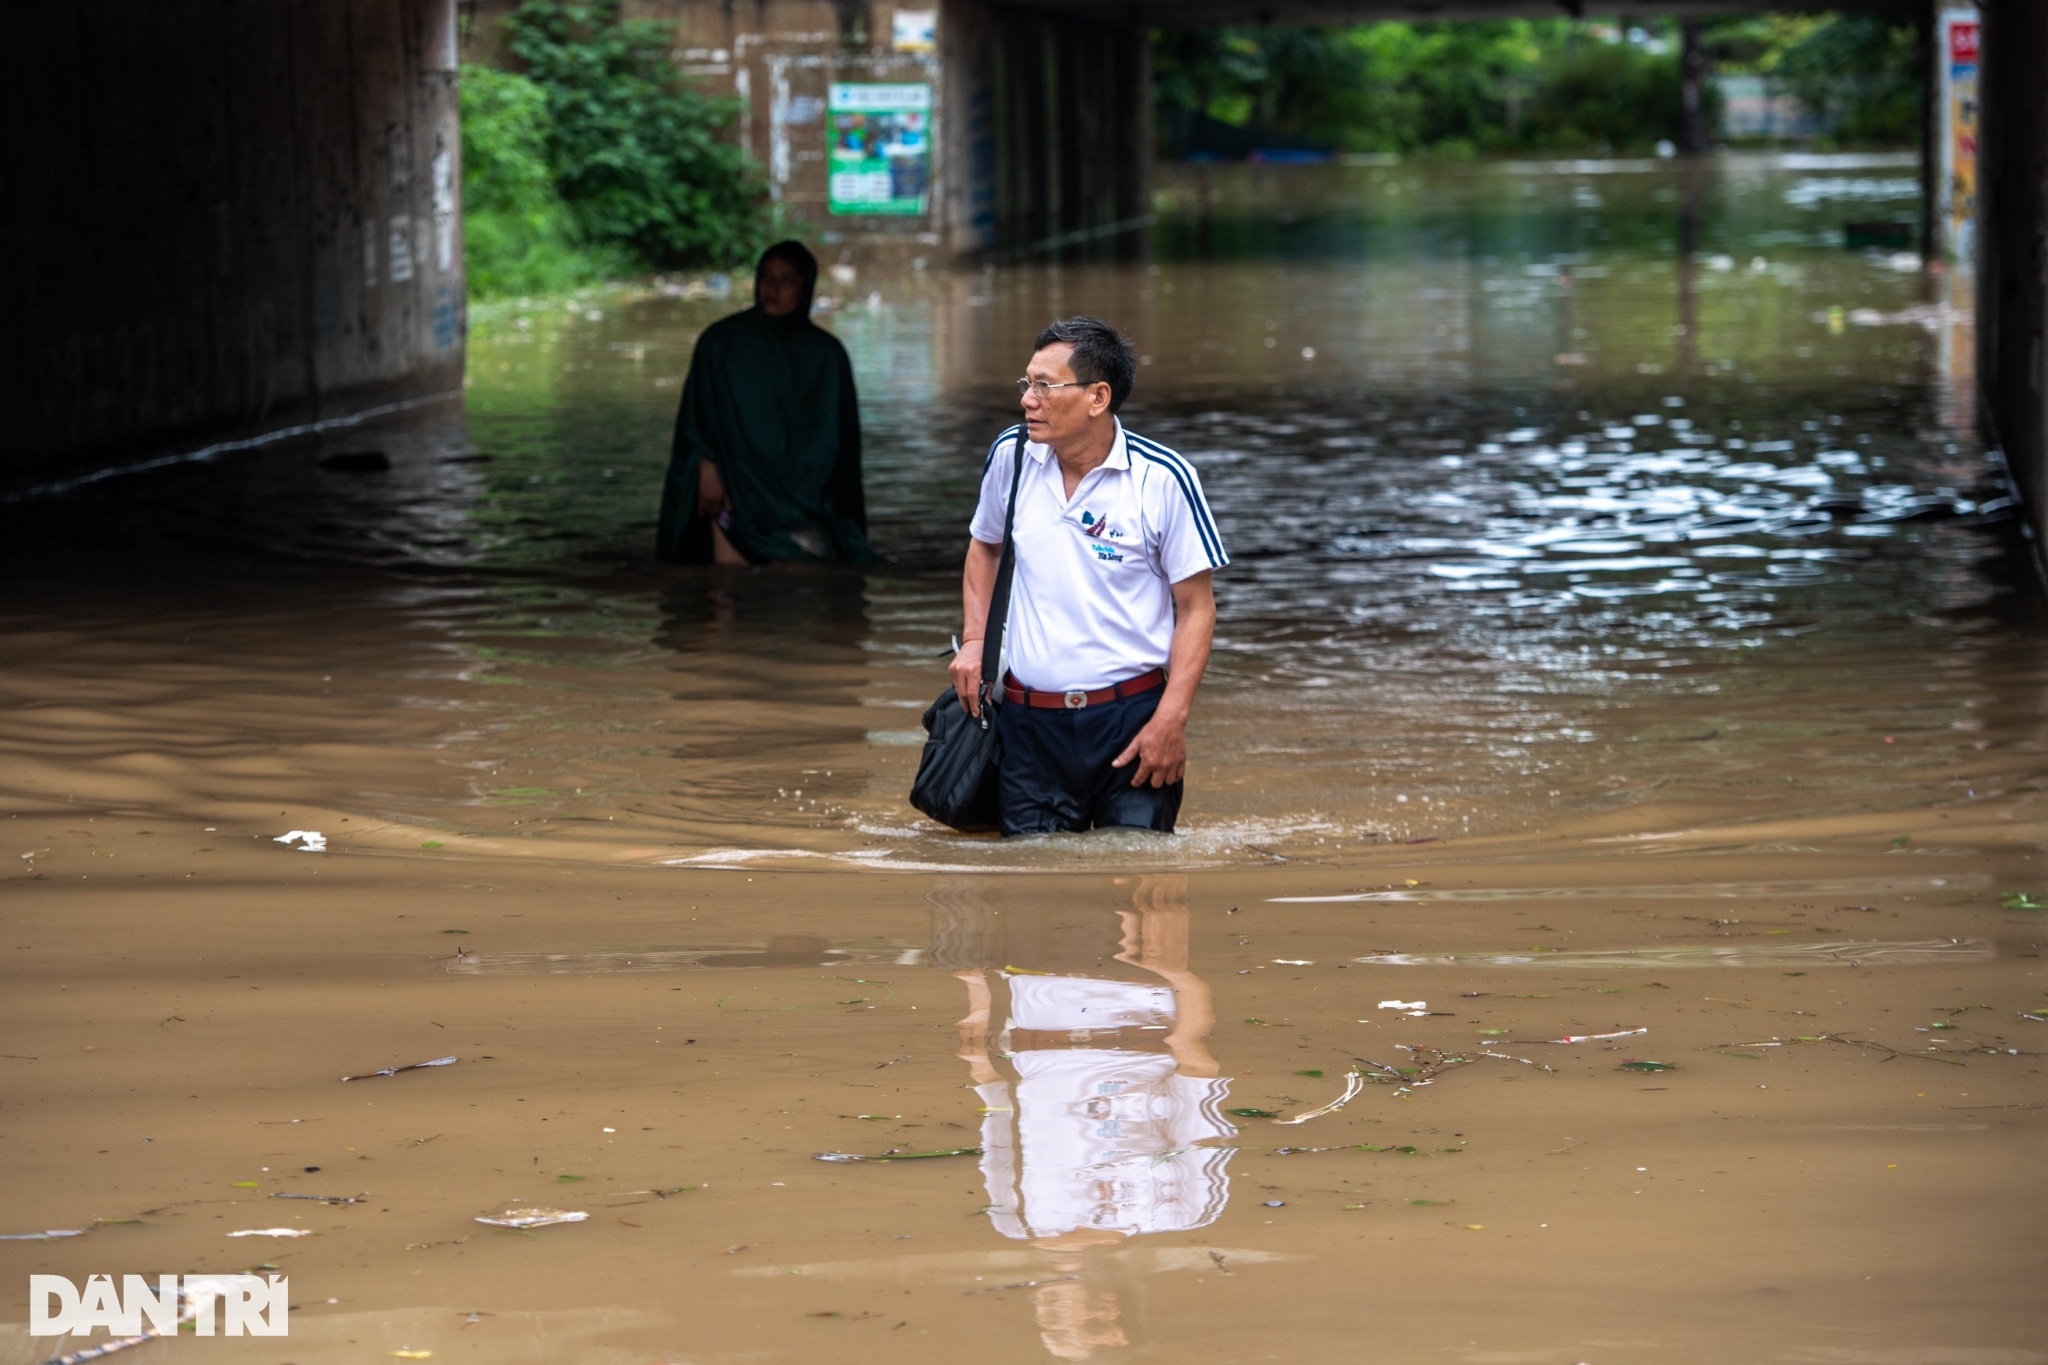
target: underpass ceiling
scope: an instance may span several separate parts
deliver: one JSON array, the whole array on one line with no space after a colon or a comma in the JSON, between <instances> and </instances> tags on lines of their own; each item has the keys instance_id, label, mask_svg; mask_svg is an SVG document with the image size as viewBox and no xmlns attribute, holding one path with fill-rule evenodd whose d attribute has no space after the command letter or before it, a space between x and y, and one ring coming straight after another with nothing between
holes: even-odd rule
<instances>
[{"instance_id":1,"label":"underpass ceiling","mask_svg":"<svg viewBox=\"0 0 2048 1365\"><path fill-rule=\"evenodd\" d=\"M1195 28L1250 24L1335 25L1394 19L1415 21L1508 18L1607 17L1614 18L1724 18L1763 12L1838 11L1914 14L1927 7L1924 0L1778 0L1776 4L1754 0L1106 0L1010 0L1010 7L1160 28Z\"/></svg>"}]
</instances>

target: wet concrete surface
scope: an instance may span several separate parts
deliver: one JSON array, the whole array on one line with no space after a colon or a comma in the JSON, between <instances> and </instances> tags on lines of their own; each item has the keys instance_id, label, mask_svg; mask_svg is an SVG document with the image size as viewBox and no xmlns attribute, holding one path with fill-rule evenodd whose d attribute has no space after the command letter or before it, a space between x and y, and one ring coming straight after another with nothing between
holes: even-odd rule
<instances>
[{"instance_id":1,"label":"wet concrete surface","mask_svg":"<svg viewBox=\"0 0 2048 1365\"><path fill-rule=\"evenodd\" d=\"M130 1359L561 1361L1405 1359L1492 1365L1750 1359L1805 1365L2038 1365L2042 1350L2043 881L2041 607L1993 465L1962 423L1967 325L1905 261L1839 249L1837 216L1912 215L1910 170L1852 159L1719 162L1702 184L1654 163L1174 172L1153 262L840 279L830 313L864 383L876 541L899 562L869 576L661 570L646 559L666 424L694 331L730 305L653 291L481 313L467 401L244 457L177 464L8 506L0 802L8 848L3 1233L83 1228L74 1239L0 1242L0 1277L277 1269L292 1277L291 1339L151 1344ZM955 605L951 569L985 443L1032 328L1083 306L1125 323L1149 356L1129 422L1196 461L1233 554L1181 835L990 842L937 831L902 802ZM0 1314L0 1361L45 1359L19 1307ZM591 1215L522 1233L473 1220L531 1206ZM453 1055L455 1064L342 1083L338 1078ZM280 1225L312 1237L228 1240L225 1232ZM323 853L278 844L288 830L322 831ZM1697 255L1673 255L1689 204Z\"/></svg>"}]
</instances>

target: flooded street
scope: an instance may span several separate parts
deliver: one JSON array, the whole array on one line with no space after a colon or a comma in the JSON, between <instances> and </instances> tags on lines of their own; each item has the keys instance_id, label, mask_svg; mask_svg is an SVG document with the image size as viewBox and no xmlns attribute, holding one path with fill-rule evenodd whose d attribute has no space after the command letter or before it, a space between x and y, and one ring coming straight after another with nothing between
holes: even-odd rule
<instances>
[{"instance_id":1,"label":"flooded street","mask_svg":"<svg viewBox=\"0 0 2048 1365\"><path fill-rule=\"evenodd\" d=\"M0 827L8 830L0 1232L81 1235L0 1242L0 1277L274 1269L292 1277L291 1339L149 1344L133 1361L921 1362L1382 1360L1472 1365L2048 1365L2042 1297L2048 644L2028 547L1973 427L1967 287L1900 254L1844 249L1843 223L1918 218L1911 157L1726 157L1709 161L1165 168L1141 260L834 271L825 313L860 377L876 572L719 571L652 564L653 519L680 377L700 328L737 305L701 281L477 310L462 398L24 497L0 508ZM904 801L958 611L958 564L979 472L1039 325L1084 310L1132 332L1145 361L1125 421L1198 465L1227 547L1215 659L1196 708L1181 833L995 841L945 832ZM0 1363L45 1360L16 1298L0 1316ZM588 1214L542 1228L477 1223L524 1208Z\"/></svg>"}]
</instances>

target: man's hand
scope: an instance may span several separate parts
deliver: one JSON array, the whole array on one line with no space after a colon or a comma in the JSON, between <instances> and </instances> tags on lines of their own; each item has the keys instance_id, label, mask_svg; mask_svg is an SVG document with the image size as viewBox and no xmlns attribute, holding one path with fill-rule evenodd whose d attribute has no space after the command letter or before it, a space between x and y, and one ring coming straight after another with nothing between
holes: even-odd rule
<instances>
[{"instance_id":1,"label":"man's hand","mask_svg":"<svg viewBox=\"0 0 2048 1365\"><path fill-rule=\"evenodd\" d=\"M1113 766L1120 769L1137 759L1137 769L1129 783L1134 788L1149 785L1156 788L1182 781L1186 767L1185 714L1169 713L1163 705L1115 760Z\"/></svg>"},{"instance_id":2,"label":"man's hand","mask_svg":"<svg viewBox=\"0 0 2048 1365\"><path fill-rule=\"evenodd\" d=\"M955 692L965 710L978 718L981 713L979 691L981 680L984 648L982 640L971 640L963 643L950 664L949 671Z\"/></svg>"},{"instance_id":3,"label":"man's hand","mask_svg":"<svg viewBox=\"0 0 2048 1365\"><path fill-rule=\"evenodd\" d=\"M707 459L699 458L699 481L696 508L698 515L707 518L715 517L725 506L727 495L718 466Z\"/></svg>"}]
</instances>

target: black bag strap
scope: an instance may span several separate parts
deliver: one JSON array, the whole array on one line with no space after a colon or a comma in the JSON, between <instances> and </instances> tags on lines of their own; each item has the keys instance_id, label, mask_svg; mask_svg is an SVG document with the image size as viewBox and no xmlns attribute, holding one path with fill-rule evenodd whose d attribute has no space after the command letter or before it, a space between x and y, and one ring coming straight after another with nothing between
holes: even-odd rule
<instances>
[{"instance_id":1,"label":"black bag strap","mask_svg":"<svg viewBox=\"0 0 2048 1365\"><path fill-rule=\"evenodd\" d=\"M1017 499L1020 487L1027 427L1020 422L1013 448L1013 473L1006 513L1000 565L984 629L981 692L985 721L987 707L992 697L999 694L998 677L1003 639L1015 566L1013 530Z\"/></svg>"}]
</instances>

